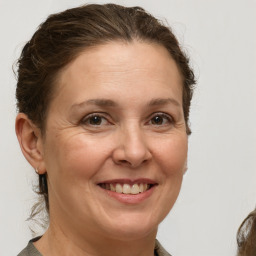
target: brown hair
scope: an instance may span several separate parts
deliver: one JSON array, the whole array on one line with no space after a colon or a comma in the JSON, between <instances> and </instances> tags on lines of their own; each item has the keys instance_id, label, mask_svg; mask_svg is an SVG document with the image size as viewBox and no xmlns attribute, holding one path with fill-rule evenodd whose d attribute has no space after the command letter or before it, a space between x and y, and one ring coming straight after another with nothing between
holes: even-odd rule
<instances>
[{"instance_id":1,"label":"brown hair","mask_svg":"<svg viewBox=\"0 0 256 256\"><path fill-rule=\"evenodd\" d=\"M195 80L194 74L189 65L189 59L182 51L177 40L169 27L164 25L159 21L140 7L124 7L119 5L111 4L97 5L99 4L89 4L49 16L45 22L41 24L31 39L24 47L18 62L18 77L16 93L18 111L26 114L41 130L44 135L46 117L50 102L54 92L54 83L61 69L74 59L86 48L105 44L109 42L121 40L126 42L139 41L159 44L166 48L176 63L183 79L183 108L186 125L187 134L191 133L188 123L190 104L192 97ZM47 211L49 211L47 183L46 179L46 175L39 175L39 194L44 196ZM34 207L31 214L36 213L36 207Z\"/></svg>"},{"instance_id":2,"label":"brown hair","mask_svg":"<svg viewBox=\"0 0 256 256\"><path fill-rule=\"evenodd\" d=\"M256 209L250 213L245 219L240 226L237 233L238 252L237 256L255 256L256 254Z\"/></svg>"}]
</instances>

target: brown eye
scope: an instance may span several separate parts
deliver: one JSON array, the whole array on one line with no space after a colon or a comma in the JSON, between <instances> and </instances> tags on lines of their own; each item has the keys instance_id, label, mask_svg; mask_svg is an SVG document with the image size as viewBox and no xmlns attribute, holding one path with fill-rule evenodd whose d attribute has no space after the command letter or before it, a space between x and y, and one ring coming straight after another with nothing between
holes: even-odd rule
<instances>
[{"instance_id":1,"label":"brown eye","mask_svg":"<svg viewBox=\"0 0 256 256\"><path fill-rule=\"evenodd\" d=\"M172 117L168 115L163 113L158 113L160 114L155 114L150 120L149 124L156 126L167 125L173 123Z\"/></svg>"},{"instance_id":2,"label":"brown eye","mask_svg":"<svg viewBox=\"0 0 256 256\"><path fill-rule=\"evenodd\" d=\"M98 116L94 116L90 117L88 121L90 125L101 125L102 121L102 117Z\"/></svg>"},{"instance_id":3,"label":"brown eye","mask_svg":"<svg viewBox=\"0 0 256 256\"><path fill-rule=\"evenodd\" d=\"M80 122L84 125L91 126L101 126L110 124L107 119L103 116L99 114L91 114L87 116Z\"/></svg>"},{"instance_id":4,"label":"brown eye","mask_svg":"<svg viewBox=\"0 0 256 256\"><path fill-rule=\"evenodd\" d=\"M156 116L151 119L151 123L155 125L159 125L163 124L164 121L162 116Z\"/></svg>"}]
</instances>

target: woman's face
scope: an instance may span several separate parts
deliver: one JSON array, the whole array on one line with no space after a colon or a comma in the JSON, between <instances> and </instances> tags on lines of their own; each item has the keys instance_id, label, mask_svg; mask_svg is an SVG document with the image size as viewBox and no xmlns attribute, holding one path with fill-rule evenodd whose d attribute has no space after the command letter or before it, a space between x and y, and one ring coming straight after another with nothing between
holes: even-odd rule
<instances>
[{"instance_id":1,"label":"woman's face","mask_svg":"<svg viewBox=\"0 0 256 256\"><path fill-rule=\"evenodd\" d=\"M105 45L86 50L64 69L59 76L55 96L50 105L47 119L45 136L42 140L43 160L48 175L50 208L50 218L52 225L60 226L65 231L102 236L115 237L119 239L127 239L143 237L156 232L158 225L172 208L179 193L186 165L187 153L187 137L182 105L182 80L176 65L165 48L159 45L135 42L129 43L113 42Z\"/></svg>"}]
</instances>

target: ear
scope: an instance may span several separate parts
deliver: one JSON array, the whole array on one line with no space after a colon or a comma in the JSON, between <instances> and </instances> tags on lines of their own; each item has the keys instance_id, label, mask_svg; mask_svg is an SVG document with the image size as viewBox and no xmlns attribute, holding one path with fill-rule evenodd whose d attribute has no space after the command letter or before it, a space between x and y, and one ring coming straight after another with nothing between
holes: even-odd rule
<instances>
[{"instance_id":1,"label":"ear","mask_svg":"<svg viewBox=\"0 0 256 256\"><path fill-rule=\"evenodd\" d=\"M33 123L24 113L19 113L16 118L15 127L17 137L23 154L27 160L36 171L38 174L42 174L46 173L43 154L43 141L41 133L41 130L35 125Z\"/></svg>"}]
</instances>

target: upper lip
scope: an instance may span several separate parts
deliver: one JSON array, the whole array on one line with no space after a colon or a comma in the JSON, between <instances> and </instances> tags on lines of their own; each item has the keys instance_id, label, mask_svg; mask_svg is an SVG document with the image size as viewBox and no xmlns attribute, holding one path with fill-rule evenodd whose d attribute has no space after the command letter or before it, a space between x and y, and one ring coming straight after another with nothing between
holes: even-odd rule
<instances>
[{"instance_id":1,"label":"upper lip","mask_svg":"<svg viewBox=\"0 0 256 256\"><path fill-rule=\"evenodd\" d=\"M147 184L156 185L157 183L157 182L151 179L145 178L134 179L130 179L124 178L126 179L114 179L101 181L96 184L118 184L116 183L123 184L131 184L129 185L144 183L142 184Z\"/></svg>"}]
</instances>

